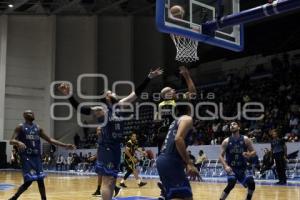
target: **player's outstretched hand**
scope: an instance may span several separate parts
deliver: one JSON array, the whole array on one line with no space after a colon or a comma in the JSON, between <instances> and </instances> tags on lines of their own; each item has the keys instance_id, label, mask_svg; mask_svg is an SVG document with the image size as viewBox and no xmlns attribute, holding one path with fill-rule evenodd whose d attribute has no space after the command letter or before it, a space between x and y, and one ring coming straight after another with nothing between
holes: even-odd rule
<instances>
[{"instance_id":1,"label":"player's outstretched hand","mask_svg":"<svg viewBox=\"0 0 300 200\"><path fill-rule=\"evenodd\" d=\"M27 148L25 144L24 143L19 141L17 147L20 151L23 151Z\"/></svg>"},{"instance_id":2,"label":"player's outstretched hand","mask_svg":"<svg viewBox=\"0 0 300 200\"><path fill-rule=\"evenodd\" d=\"M162 73L163 75L163 71L160 67L155 69L153 69L155 70L151 69L148 75L149 78L151 79L161 75Z\"/></svg>"},{"instance_id":3,"label":"player's outstretched hand","mask_svg":"<svg viewBox=\"0 0 300 200\"><path fill-rule=\"evenodd\" d=\"M68 144L67 143L66 148L72 150L76 149L76 146L72 144Z\"/></svg>"},{"instance_id":4,"label":"player's outstretched hand","mask_svg":"<svg viewBox=\"0 0 300 200\"><path fill-rule=\"evenodd\" d=\"M196 167L192 164L188 164L187 167L187 173L191 178L195 178L199 176L199 173Z\"/></svg>"},{"instance_id":5,"label":"player's outstretched hand","mask_svg":"<svg viewBox=\"0 0 300 200\"><path fill-rule=\"evenodd\" d=\"M67 83L61 83L58 87L58 89L61 93L65 95L69 95L70 93L70 85Z\"/></svg>"},{"instance_id":6,"label":"player's outstretched hand","mask_svg":"<svg viewBox=\"0 0 300 200\"><path fill-rule=\"evenodd\" d=\"M225 170L227 174L231 174L232 172L232 168L228 166L227 166L223 169Z\"/></svg>"}]
</instances>

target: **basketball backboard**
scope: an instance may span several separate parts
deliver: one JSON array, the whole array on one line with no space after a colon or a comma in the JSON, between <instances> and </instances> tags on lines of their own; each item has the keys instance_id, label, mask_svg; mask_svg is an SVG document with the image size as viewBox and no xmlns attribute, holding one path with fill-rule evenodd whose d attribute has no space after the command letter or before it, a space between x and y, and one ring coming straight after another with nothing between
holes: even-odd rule
<instances>
[{"instance_id":1,"label":"basketball backboard","mask_svg":"<svg viewBox=\"0 0 300 200\"><path fill-rule=\"evenodd\" d=\"M182 36L187 37L212 45L228 49L235 51L242 51L244 45L243 30L243 26L242 24L231 26L214 31L210 32L205 31L202 26L205 22L211 21L217 18L241 12L240 11L239 0L158 0L156 9L156 20L158 29L162 32L169 33L177 34ZM183 19L174 18L172 15L170 9L175 5L179 5L184 8L185 12ZM223 6L219 5L223 4Z\"/></svg>"}]
</instances>

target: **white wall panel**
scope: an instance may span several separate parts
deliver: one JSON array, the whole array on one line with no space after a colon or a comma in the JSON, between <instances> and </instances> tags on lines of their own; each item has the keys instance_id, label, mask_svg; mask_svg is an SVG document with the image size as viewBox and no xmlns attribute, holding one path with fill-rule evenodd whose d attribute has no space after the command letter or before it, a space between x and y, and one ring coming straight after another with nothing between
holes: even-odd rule
<instances>
[{"instance_id":1,"label":"white wall panel","mask_svg":"<svg viewBox=\"0 0 300 200\"><path fill-rule=\"evenodd\" d=\"M6 70L7 68L6 79L5 112L5 125L4 138L9 139L16 125L23 121L22 114L25 109L32 109L36 115L36 122L48 132L51 132L51 122L49 114L49 110L51 101L49 93L49 85L53 79L54 61L54 53L55 45L54 41L55 37L55 17L41 16L9 16L8 19L7 57Z\"/></svg>"}]
</instances>

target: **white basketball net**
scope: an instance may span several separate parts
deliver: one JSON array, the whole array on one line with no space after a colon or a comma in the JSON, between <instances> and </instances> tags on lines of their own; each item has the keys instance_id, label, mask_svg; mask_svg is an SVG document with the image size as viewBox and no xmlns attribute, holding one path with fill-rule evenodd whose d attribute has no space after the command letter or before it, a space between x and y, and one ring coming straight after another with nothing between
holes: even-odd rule
<instances>
[{"instance_id":1,"label":"white basketball net","mask_svg":"<svg viewBox=\"0 0 300 200\"><path fill-rule=\"evenodd\" d=\"M177 52L175 60L186 63L197 61L199 60L199 58L197 54L198 41L193 40L189 38L188 38L173 34L170 35L176 47Z\"/></svg>"}]
</instances>

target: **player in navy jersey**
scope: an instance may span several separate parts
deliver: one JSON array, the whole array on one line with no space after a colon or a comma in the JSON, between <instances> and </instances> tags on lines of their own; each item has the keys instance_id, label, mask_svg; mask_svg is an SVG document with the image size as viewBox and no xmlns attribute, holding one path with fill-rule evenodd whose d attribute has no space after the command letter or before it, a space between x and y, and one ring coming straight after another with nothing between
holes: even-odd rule
<instances>
[{"instance_id":1,"label":"player in navy jersey","mask_svg":"<svg viewBox=\"0 0 300 200\"><path fill-rule=\"evenodd\" d=\"M64 147L70 149L75 149L75 146L71 144L66 144L58 141L46 135L42 128L41 128L36 124L32 122L35 120L34 113L30 110L26 110L23 115L25 122L21 124L16 127L13 135L11 141L10 139L10 144L16 146L20 155L22 166L22 170L24 182L18 190L10 200L16 200L22 193L26 191L33 181L37 181L40 194L42 200L46 200L46 194L44 182L45 174L43 173L41 155L41 143L40 138L45 139L48 143Z\"/></svg>"},{"instance_id":2,"label":"player in navy jersey","mask_svg":"<svg viewBox=\"0 0 300 200\"><path fill-rule=\"evenodd\" d=\"M221 196L219 200L225 200L231 191L234 187L238 180L244 187L248 188L248 192L245 200L251 200L255 189L255 183L251 171L247 170L247 160L252 157L256 155L252 142L248 137L239 134L240 127L237 122L230 122L230 131L232 135L224 140L221 146L221 153L219 158L227 174L228 183Z\"/></svg>"},{"instance_id":3,"label":"player in navy jersey","mask_svg":"<svg viewBox=\"0 0 300 200\"><path fill-rule=\"evenodd\" d=\"M158 76L162 74L163 71L159 68L154 70L151 70L147 77L140 86L135 89L131 94L124 98L119 101L115 98L115 94L110 91L105 91L105 98L102 100L105 106L84 107L81 108L80 112L88 115L93 113L99 119L99 123L102 124L101 130L101 134L98 141L98 151L96 167L96 172L102 176L102 184L101 191L103 200L111 200L113 195L114 190L116 183L116 179L118 174L121 156L121 148L120 144L123 139L123 118L122 113L119 109L123 107L136 100L136 99L142 92L147 86L151 79ZM70 87L66 84L61 84L58 89L65 95L69 94ZM76 109L78 107L78 103L72 96L69 100ZM107 122L104 124L100 121L104 119L103 118L107 119Z\"/></svg>"},{"instance_id":4,"label":"player in navy jersey","mask_svg":"<svg viewBox=\"0 0 300 200\"><path fill-rule=\"evenodd\" d=\"M189 116L191 112L189 106L183 105L176 105L176 111L179 117L171 123L171 124L160 154L156 162L159 175L165 190L165 197L167 200L174 199L180 199L189 200L193 199L191 187L188 179L186 173L192 177L198 176L199 174L196 168L193 164L186 149L189 144L190 146L193 142L193 136L192 132L193 126L193 121L191 116Z\"/></svg>"},{"instance_id":5,"label":"player in navy jersey","mask_svg":"<svg viewBox=\"0 0 300 200\"><path fill-rule=\"evenodd\" d=\"M98 183L96 191L91 195L95 196L101 197L101 191L102 179L102 175L99 175L98 173L98 180L97 178ZM121 188L117 186L115 186L114 193L114 197L117 197L119 194L121 190ZM98 128L97 126L96 133L98 137L99 140L100 138L102 133L101 129L100 125ZM93 162L97 161L97 158L99 154L98 151L96 155L91 157L89 160L89 161ZM98 112L97 110L94 112ZM100 106L99 109L101 108Z\"/></svg>"}]
</instances>

